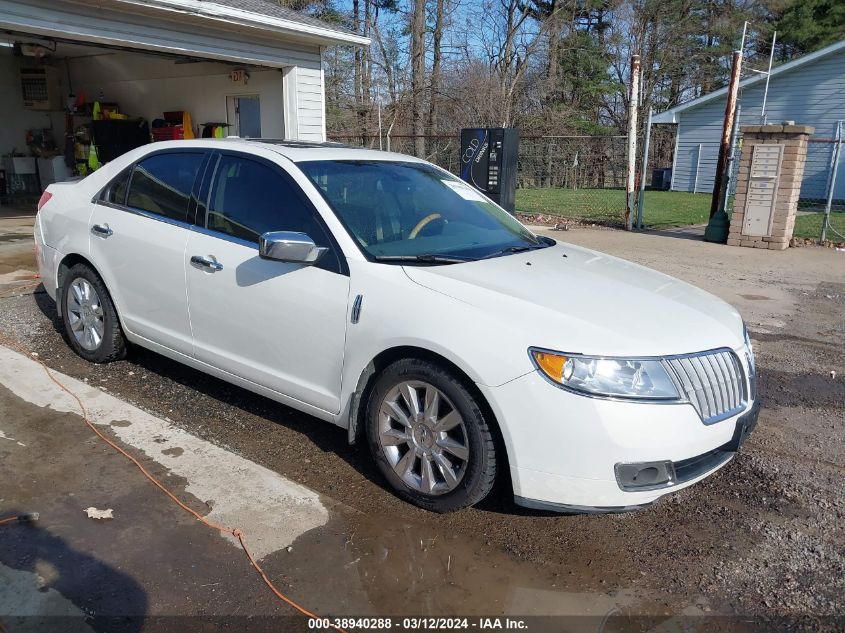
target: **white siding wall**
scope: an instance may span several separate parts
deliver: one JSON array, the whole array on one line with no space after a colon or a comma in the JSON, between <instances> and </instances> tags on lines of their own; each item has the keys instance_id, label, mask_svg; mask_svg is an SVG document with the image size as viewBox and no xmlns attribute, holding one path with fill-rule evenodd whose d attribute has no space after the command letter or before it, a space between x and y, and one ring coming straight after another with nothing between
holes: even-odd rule
<instances>
[{"instance_id":1,"label":"white siding wall","mask_svg":"<svg viewBox=\"0 0 845 633\"><path fill-rule=\"evenodd\" d=\"M672 190L695 192L712 192L718 154L725 104L724 100L716 100L682 113L678 129L678 139L676 151L675 166L672 177Z\"/></svg>"},{"instance_id":2,"label":"white siding wall","mask_svg":"<svg viewBox=\"0 0 845 633\"><path fill-rule=\"evenodd\" d=\"M322 73L320 68L308 68L298 67L296 75L297 79L296 84L297 88L296 93L297 124L299 140L320 141L325 141L325 117L324 92L322 82Z\"/></svg>"},{"instance_id":3,"label":"white siding wall","mask_svg":"<svg viewBox=\"0 0 845 633\"><path fill-rule=\"evenodd\" d=\"M771 124L790 120L815 127L815 137L831 138L835 135L836 120L845 119L845 51L841 51L790 71L771 77L767 106L767 119ZM677 154L671 189L679 191L692 191L699 143L702 147L697 192L712 192L722 124L726 101L723 97L679 113ZM816 197L818 192L824 190L827 179L827 164L820 154L830 150L811 144L801 197ZM759 124L764 90L763 81L741 91L741 125ZM837 175L836 198L845 198L845 159Z\"/></svg>"}]
</instances>

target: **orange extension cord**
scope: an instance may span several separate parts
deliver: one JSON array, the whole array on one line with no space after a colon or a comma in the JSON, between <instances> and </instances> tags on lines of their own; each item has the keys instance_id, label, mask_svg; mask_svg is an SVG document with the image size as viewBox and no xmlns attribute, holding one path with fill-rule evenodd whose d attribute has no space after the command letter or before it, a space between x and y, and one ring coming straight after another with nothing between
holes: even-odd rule
<instances>
[{"instance_id":1,"label":"orange extension cord","mask_svg":"<svg viewBox=\"0 0 845 633\"><path fill-rule=\"evenodd\" d=\"M112 441L96 428L90 420L86 407L78 396L72 392L54 376L49 367L42 360L30 357L36 362L40 364L50 379L62 390L72 397L78 405L84 421L93 433L106 443L133 463L150 482L158 488L176 504L209 528L234 536L239 542L250 563L258 573L267 586L275 596L303 615L312 618L320 618L315 614L311 612L278 590L255 559L245 541L245 536L242 530L223 526L207 519L192 509L178 498L151 474L146 469L137 459ZM26 356L30 356L21 350L15 341L10 341L4 336L0 335L1 341ZM0 519L0 525L11 523L19 520L17 515ZM331 627L340 633L347 633L344 629L331 624ZM14 290L21 290L20 286Z\"/></svg>"}]
</instances>

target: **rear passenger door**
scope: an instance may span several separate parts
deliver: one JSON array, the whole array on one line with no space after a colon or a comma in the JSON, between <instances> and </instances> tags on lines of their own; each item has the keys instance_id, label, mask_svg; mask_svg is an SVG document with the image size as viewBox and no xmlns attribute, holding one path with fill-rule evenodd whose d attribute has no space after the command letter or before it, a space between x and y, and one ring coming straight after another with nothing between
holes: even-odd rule
<instances>
[{"instance_id":1,"label":"rear passenger door","mask_svg":"<svg viewBox=\"0 0 845 633\"><path fill-rule=\"evenodd\" d=\"M345 341L349 278L345 258L301 188L279 165L251 155L223 151L212 159L197 210L197 224L190 236L185 254L187 290L196 359L306 404L333 413L339 412L341 374ZM258 254L258 236L269 231L293 231L306 233L319 245L330 249L314 266L261 259ZM192 257L208 263L190 262Z\"/></svg>"},{"instance_id":2,"label":"rear passenger door","mask_svg":"<svg viewBox=\"0 0 845 633\"><path fill-rule=\"evenodd\" d=\"M193 355L193 344L187 308L184 255L190 229L187 213L193 213L191 197L199 183L209 151L165 151L148 155L114 179L97 200L90 221L90 253L118 307L124 326L131 334L187 355Z\"/></svg>"}]
</instances>

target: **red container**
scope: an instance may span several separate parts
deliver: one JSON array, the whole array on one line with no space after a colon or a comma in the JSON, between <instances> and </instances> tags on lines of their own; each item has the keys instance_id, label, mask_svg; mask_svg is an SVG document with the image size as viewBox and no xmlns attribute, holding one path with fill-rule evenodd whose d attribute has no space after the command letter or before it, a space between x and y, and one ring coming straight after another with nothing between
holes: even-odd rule
<instances>
[{"instance_id":1,"label":"red container","mask_svg":"<svg viewBox=\"0 0 845 633\"><path fill-rule=\"evenodd\" d=\"M178 140L184 139L184 129L182 125L178 125L174 126L152 128L152 136L155 141Z\"/></svg>"}]
</instances>

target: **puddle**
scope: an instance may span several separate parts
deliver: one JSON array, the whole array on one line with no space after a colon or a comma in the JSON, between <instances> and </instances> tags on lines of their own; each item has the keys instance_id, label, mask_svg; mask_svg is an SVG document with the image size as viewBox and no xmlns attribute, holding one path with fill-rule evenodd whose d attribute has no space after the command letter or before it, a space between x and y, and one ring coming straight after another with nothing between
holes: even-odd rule
<instances>
[{"instance_id":1,"label":"puddle","mask_svg":"<svg viewBox=\"0 0 845 633\"><path fill-rule=\"evenodd\" d=\"M30 244L22 244L13 248L9 247L3 249L2 258L0 262L0 276L8 281L12 281L24 274L31 275L37 268L37 264L34 252Z\"/></svg>"},{"instance_id":2,"label":"puddle","mask_svg":"<svg viewBox=\"0 0 845 633\"><path fill-rule=\"evenodd\" d=\"M548 569L514 559L506 553L479 540L441 533L432 527L395 521L389 517L345 516L335 510L329 524L298 539L289 553L279 553L265 560L265 568L297 580L292 583L297 595L308 595L313 607L322 613L391 616L574 616L587 627L571 626L565 630L597 630L595 625L608 617L617 623L629 617L701 614L711 610L702 598L669 609L670 598L642 588L621 587L614 584L611 570L604 581L584 581L593 574L577 558L571 565ZM614 626L607 626L605 630L619 630Z\"/></svg>"},{"instance_id":3,"label":"puddle","mask_svg":"<svg viewBox=\"0 0 845 633\"><path fill-rule=\"evenodd\" d=\"M11 233L7 234L0 234L0 243L11 243L28 241L32 241L32 235L28 233Z\"/></svg>"}]
</instances>

